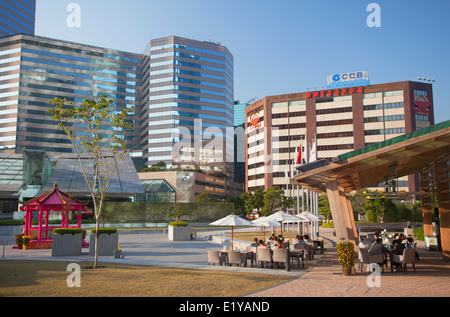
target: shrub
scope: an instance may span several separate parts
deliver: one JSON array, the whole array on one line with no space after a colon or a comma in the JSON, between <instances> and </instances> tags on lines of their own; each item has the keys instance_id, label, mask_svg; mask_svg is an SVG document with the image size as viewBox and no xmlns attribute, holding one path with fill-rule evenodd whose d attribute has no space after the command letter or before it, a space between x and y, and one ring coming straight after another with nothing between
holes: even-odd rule
<instances>
[{"instance_id":1,"label":"shrub","mask_svg":"<svg viewBox=\"0 0 450 317\"><path fill-rule=\"evenodd\" d=\"M184 226L182 227L188 226L188 223L187 222L180 221L176 222L171 222L168 224L174 227L180 227Z\"/></svg>"},{"instance_id":2,"label":"shrub","mask_svg":"<svg viewBox=\"0 0 450 317\"><path fill-rule=\"evenodd\" d=\"M422 227L416 227L418 228L414 228L414 238L417 240L425 241L423 240L425 240L424 235L424 228Z\"/></svg>"},{"instance_id":3,"label":"shrub","mask_svg":"<svg viewBox=\"0 0 450 317\"><path fill-rule=\"evenodd\" d=\"M117 229L115 228L100 228L99 230L99 234L107 234L116 233L117 231ZM91 233L94 234L96 233L96 229L91 229Z\"/></svg>"},{"instance_id":4,"label":"shrub","mask_svg":"<svg viewBox=\"0 0 450 317\"><path fill-rule=\"evenodd\" d=\"M18 249L22 249L23 243L23 241L22 234L18 234L16 235L15 236L15 242L18 248Z\"/></svg>"},{"instance_id":5,"label":"shrub","mask_svg":"<svg viewBox=\"0 0 450 317\"><path fill-rule=\"evenodd\" d=\"M354 266L355 251L354 250L354 244L350 242L342 242L338 244L337 243L336 250L337 250L339 263L343 266L347 267L351 267Z\"/></svg>"},{"instance_id":6,"label":"shrub","mask_svg":"<svg viewBox=\"0 0 450 317\"><path fill-rule=\"evenodd\" d=\"M57 228L53 230L54 235L55 234L62 234L60 235L69 234L77 234L82 232L82 229L76 228Z\"/></svg>"}]
</instances>

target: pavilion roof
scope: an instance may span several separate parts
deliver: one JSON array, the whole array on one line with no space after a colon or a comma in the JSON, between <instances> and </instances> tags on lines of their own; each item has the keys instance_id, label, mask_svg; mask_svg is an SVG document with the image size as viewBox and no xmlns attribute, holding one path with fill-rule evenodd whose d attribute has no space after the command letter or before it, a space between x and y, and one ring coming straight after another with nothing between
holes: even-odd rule
<instances>
[{"instance_id":1,"label":"pavilion roof","mask_svg":"<svg viewBox=\"0 0 450 317\"><path fill-rule=\"evenodd\" d=\"M69 205L73 206L84 205L86 204L82 202L59 190L58 185L54 183L54 187L48 192L34 198L26 202L20 202L24 205L53 205L51 206L60 205Z\"/></svg>"}]
</instances>

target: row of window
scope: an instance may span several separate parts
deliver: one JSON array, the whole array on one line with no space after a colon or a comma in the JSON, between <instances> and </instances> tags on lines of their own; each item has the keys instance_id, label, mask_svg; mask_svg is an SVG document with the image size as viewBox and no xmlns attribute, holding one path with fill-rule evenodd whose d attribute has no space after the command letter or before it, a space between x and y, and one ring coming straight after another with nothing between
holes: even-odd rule
<instances>
[{"instance_id":1,"label":"row of window","mask_svg":"<svg viewBox=\"0 0 450 317\"><path fill-rule=\"evenodd\" d=\"M404 115L391 115L393 116L389 116L381 117L383 116L375 117L364 118L364 121L365 123L376 122L391 121L404 120Z\"/></svg>"},{"instance_id":2,"label":"row of window","mask_svg":"<svg viewBox=\"0 0 450 317\"><path fill-rule=\"evenodd\" d=\"M340 144L336 145L331 145L317 146L317 150L320 151L338 150L350 150L354 149L354 145L352 144Z\"/></svg>"},{"instance_id":3,"label":"row of window","mask_svg":"<svg viewBox=\"0 0 450 317\"><path fill-rule=\"evenodd\" d=\"M365 130L364 133L366 135L375 135L394 134L401 134L405 133L405 128L392 128L390 129L383 129L369 130Z\"/></svg>"},{"instance_id":4,"label":"row of window","mask_svg":"<svg viewBox=\"0 0 450 317\"><path fill-rule=\"evenodd\" d=\"M403 102L400 102L396 103L391 103L381 104L371 105L367 105L362 108L365 110L378 110L396 108L404 108L404 104Z\"/></svg>"}]
</instances>

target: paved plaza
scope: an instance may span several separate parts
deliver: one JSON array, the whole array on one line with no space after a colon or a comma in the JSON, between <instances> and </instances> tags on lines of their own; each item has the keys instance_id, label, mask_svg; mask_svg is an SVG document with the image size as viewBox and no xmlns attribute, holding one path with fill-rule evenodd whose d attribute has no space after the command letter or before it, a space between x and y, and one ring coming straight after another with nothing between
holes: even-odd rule
<instances>
[{"instance_id":1,"label":"paved plaza","mask_svg":"<svg viewBox=\"0 0 450 317\"><path fill-rule=\"evenodd\" d=\"M289 272L283 268L269 269L263 268L218 266L208 265L207 260L207 250L218 250L222 248L221 244L215 243L207 238L211 235L223 235L224 231L219 230L209 231L200 231L196 240L176 242L168 241L166 232L150 233L143 231L139 234L133 233L124 233L119 235L120 247L125 256L122 260L111 257L100 257L100 262L117 262L125 264L151 265L192 269L219 270L285 275L292 276L292 280L277 286L245 295L249 297L276 297L276 294L281 294L285 297L390 297L394 294L404 297L450 297L450 263L442 260L440 252L433 252L425 250L423 241L418 241L418 251L421 259L416 263L416 273L410 268L406 274L403 272L391 273L390 268L379 276L370 275L365 269L361 272L357 263L354 274L350 276L343 276L337 257L335 247L336 241L331 229L321 228L320 234L326 240L326 251L324 255L316 254L314 260L305 262L305 268L298 268L293 264ZM42 260L80 262L94 260L88 254L88 250L84 248L82 256L72 257L51 257L51 250L17 250L12 248L14 237L0 237L3 241L8 238L9 244L5 249L3 260Z\"/></svg>"}]
</instances>

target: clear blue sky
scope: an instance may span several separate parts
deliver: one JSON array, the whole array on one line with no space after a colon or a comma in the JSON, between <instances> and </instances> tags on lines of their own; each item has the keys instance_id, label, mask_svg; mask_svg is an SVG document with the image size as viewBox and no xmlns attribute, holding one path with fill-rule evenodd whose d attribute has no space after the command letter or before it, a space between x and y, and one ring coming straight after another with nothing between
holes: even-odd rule
<instances>
[{"instance_id":1,"label":"clear blue sky","mask_svg":"<svg viewBox=\"0 0 450 317\"><path fill-rule=\"evenodd\" d=\"M314 0L149 0L37 0L36 35L133 52L142 53L150 39L174 35L200 40L213 40L227 46L234 56L235 64L235 99L245 102L254 97L300 92L325 86L327 75L355 71L369 71L372 84L416 79L419 75L436 79L433 86L436 123L450 120L449 88L450 84L450 0L421 1L415 0ZM81 27L72 29L66 25L66 18L70 13L66 11L67 4L77 2L81 9ZM381 28L369 28L365 22L369 14L366 10L369 3L378 3L381 8Z\"/></svg>"}]
</instances>

